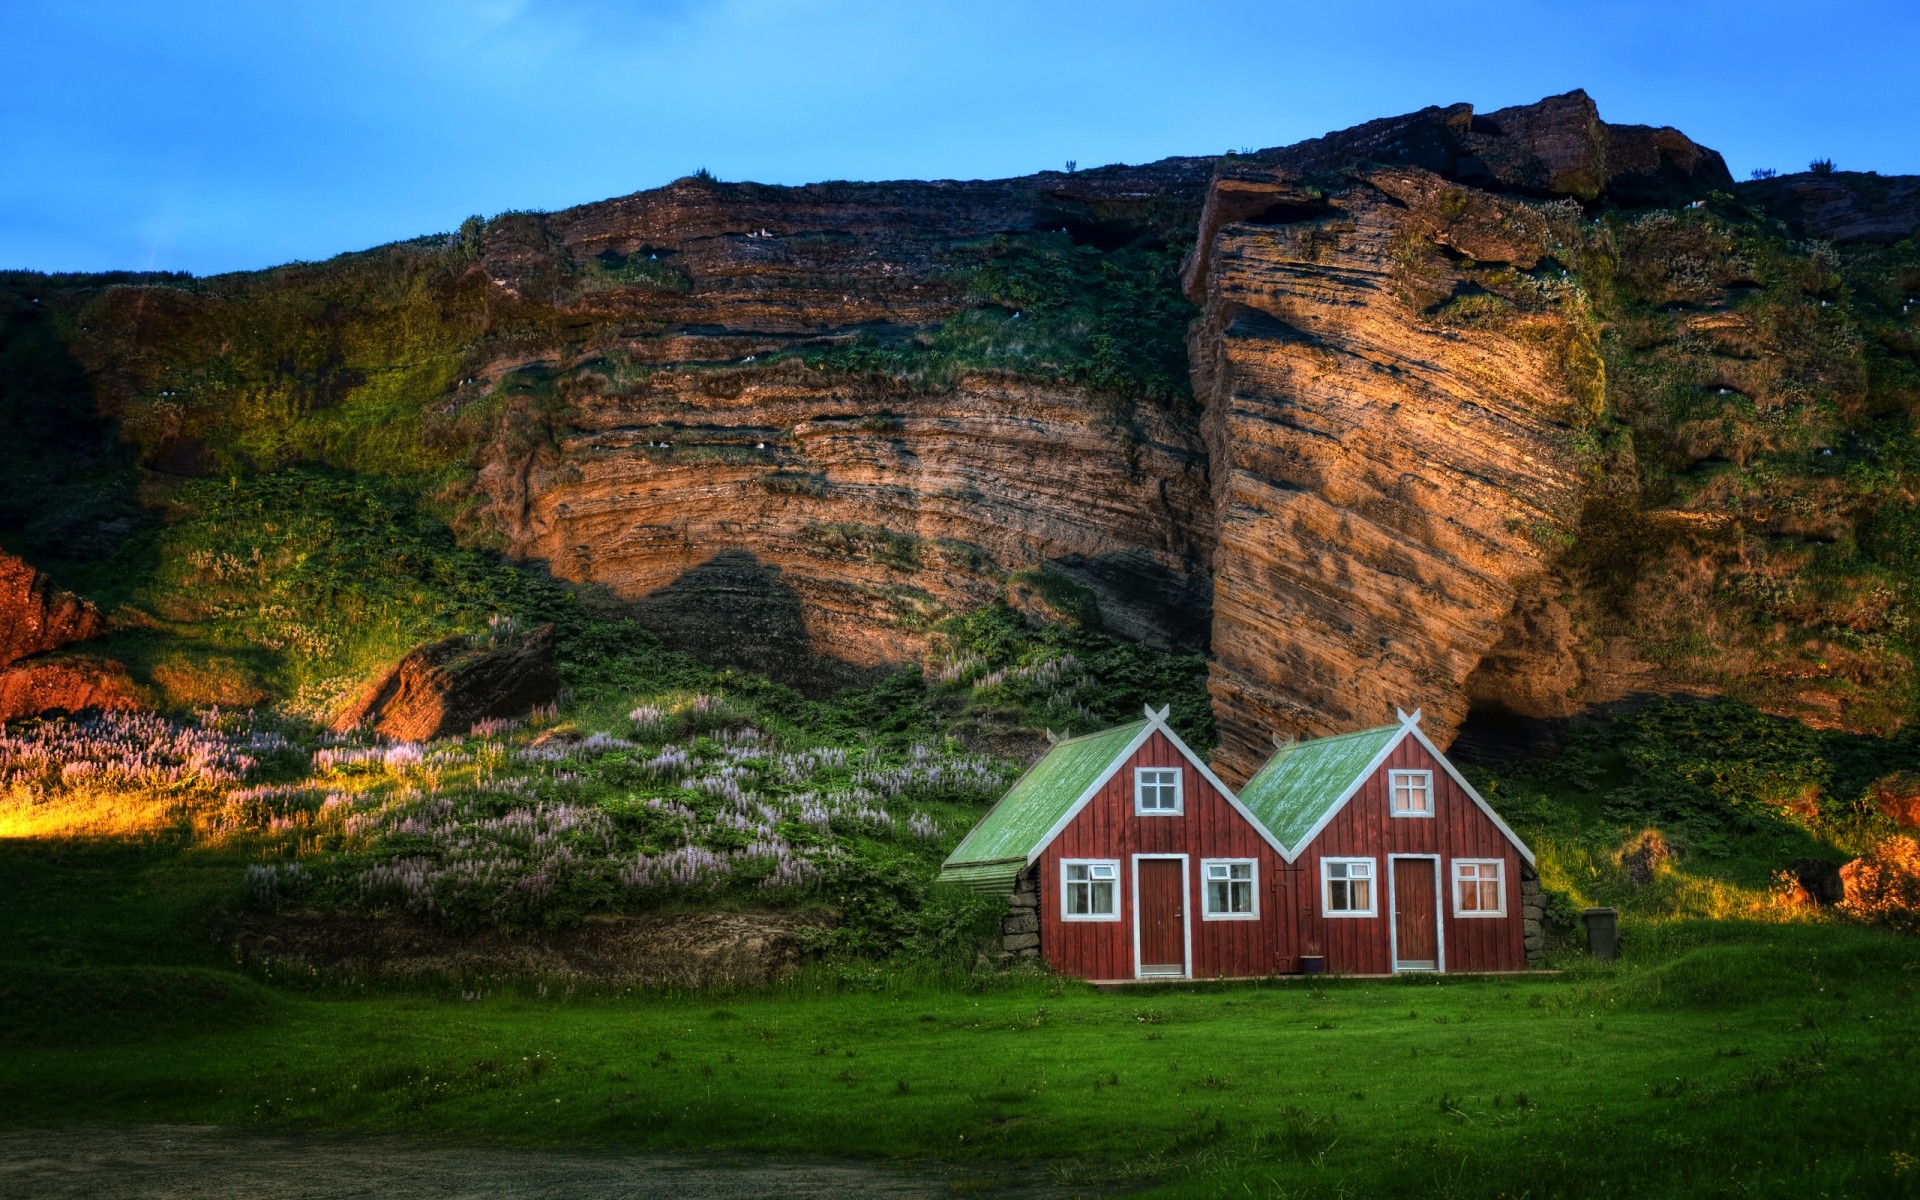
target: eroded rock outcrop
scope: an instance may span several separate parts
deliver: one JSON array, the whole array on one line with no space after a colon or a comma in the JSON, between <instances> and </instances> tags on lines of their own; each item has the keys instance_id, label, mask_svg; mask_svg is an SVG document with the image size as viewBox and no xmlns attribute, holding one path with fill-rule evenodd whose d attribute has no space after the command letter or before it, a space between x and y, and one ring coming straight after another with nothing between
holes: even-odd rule
<instances>
[{"instance_id":1,"label":"eroded rock outcrop","mask_svg":"<svg viewBox=\"0 0 1920 1200\"><path fill-rule=\"evenodd\" d=\"M417 742L443 736L465 736L476 722L491 718L522 717L533 707L555 701L560 685L554 658L554 629L549 625L524 634L501 633L477 642L465 636L451 637L413 650L336 717L332 727L340 733L364 726L392 740Z\"/></svg>"},{"instance_id":2,"label":"eroded rock outcrop","mask_svg":"<svg viewBox=\"0 0 1920 1200\"><path fill-rule=\"evenodd\" d=\"M1740 195L1783 221L1794 237L1819 239L1839 243L1864 242L1893 243L1920 232L1920 176L1882 176L1870 173L1833 171L1824 173L1808 172L1740 184Z\"/></svg>"},{"instance_id":3,"label":"eroded rock outcrop","mask_svg":"<svg viewBox=\"0 0 1920 1200\"><path fill-rule=\"evenodd\" d=\"M47 577L17 557L0 550L0 666L97 636L105 630L105 620L97 608L85 599L55 588Z\"/></svg>"},{"instance_id":4,"label":"eroded rock outcrop","mask_svg":"<svg viewBox=\"0 0 1920 1200\"><path fill-rule=\"evenodd\" d=\"M1015 179L767 187L699 179L555 214L511 214L357 257L178 287L111 285L73 304L76 359L160 486L218 468L251 469L262 442L234 413L287 413L287 447L331 447L420 442L424 461L474 468L458 527L467 538L613 593L676 646L821 691L918 658L935 619L1003 597L1040 616L1089 614L1113 632L1177 650L1211 649L1225 774L1244 775L1273 731L1322 734L1420 704L1443 739L1474 704L1553 719L1619 695L1759 683L1797 690L1850 726L1894 717L1848 711L1838 698L1906 694L1891 605L1864 575L1846 603L1789 596L1807 545L1846 544L1865 512L1847 471L1874 459L1859 414L1895 412L1911 338L1908 276L1838 287L1832 265L1859 256L1791 242L1749 205L1775 214L1796 238L1880 241L1912 229L1910 183L1841 173L1734 185L1721 158L1674 130L1607 124L1580 92L1482 115L1461 104L1383 120L1279 150ZM396 414L374 436L342 442L326 415L341 407ZM426 363L394 396L359 404L395 362ZM1158 336L1172 351L1144 370L1126 354Z\"/></svg>"}]
</instances>

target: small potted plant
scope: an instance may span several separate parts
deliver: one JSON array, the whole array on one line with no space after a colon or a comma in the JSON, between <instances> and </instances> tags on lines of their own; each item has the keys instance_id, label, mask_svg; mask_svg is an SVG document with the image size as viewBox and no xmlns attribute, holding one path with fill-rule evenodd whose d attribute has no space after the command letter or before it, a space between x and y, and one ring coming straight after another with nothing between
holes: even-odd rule
<instances>
[{"instance_id":1,"label":"small potted plant","mask_svg":"<svg viewBox=\"0 0 1920 1200\"><path fill-rule=\"evenodd\" d=\"M1317 941L1310 939L1304 944L1304 950L1299 959L1300 973L1304 975L1319 975L1324 973L1326 968L1326 960Z\"/></svg>"}]
</instances>

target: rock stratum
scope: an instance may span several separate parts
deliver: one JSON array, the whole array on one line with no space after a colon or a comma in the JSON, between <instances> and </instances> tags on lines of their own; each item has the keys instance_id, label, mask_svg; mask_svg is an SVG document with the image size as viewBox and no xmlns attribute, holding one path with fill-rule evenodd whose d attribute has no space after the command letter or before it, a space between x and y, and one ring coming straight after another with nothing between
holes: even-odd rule
<instances>
[{"instance_id":1,"label":"rock stratum","mask_svg":"<svg viewBox=\"0 0 1920 1200\"><path fill-rule=\"evenodd\" d=\"M1735 184L1720 156L1674 130L1608 124L1579 92L1493 113L1435 107L1272 151L1000 180L759 186L700 178L555 214L512 214L343 259L215 280L15 279L21 321L53 309L86 398L136 448L150 505L186 478L310 462L405 481L452 513L462 537L611 595L677 646L822 691L918 660L938 619L1001 599L1038 596L1122 636L1181 652L1209 651L1223 774L1244 777L1273 733L1328 733L1421 705L1442 735L1485 713L1558 718L1633 692L1740 690L1778 708L1867 728L1899 723L1911 663L1880 528L1911 507L1889 437L1919 398L1913 181L1839 172ZM1838 589L1805 582L1828 546L1857 548Z\"/></svg>"}]
</instances>

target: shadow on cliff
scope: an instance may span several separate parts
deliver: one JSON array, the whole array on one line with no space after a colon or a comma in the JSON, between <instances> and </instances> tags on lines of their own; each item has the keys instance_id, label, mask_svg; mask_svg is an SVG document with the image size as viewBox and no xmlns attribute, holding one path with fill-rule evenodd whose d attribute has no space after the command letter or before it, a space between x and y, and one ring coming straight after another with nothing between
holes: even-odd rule
<instances>
[{"instance_id":1,"label":"shadow on cliff","mask_svg":"<svg viewBox=\"0 0 1920 1200\"><path fill-rule=\"evenodd\" d=\"M637 620L671 648L692 654L712 664L751 669L817 698L846 687L873 683L899 668L892 665L866 666L820 651L806 624L802 596L782 578L782 572L744 549L726 550L677 577L672 583L645 596L630 607Z\"/></svg>"},{"instance_id":2,"label":"shadow on cliff","mask_svg":"<svg viewBox=\"0 0 1920 1200\"><path fill-rule=\"evenodd\" d=\"M95 599L117 600L127 578L142 577L154 558L141 536L151 528L153 519L139 504L135 454L121 439L117 425L98 413L91 381L67 344L50 305L40 303L37 276L0 277L0 480L0 544Z\"/></svg>"},{"instance_id":3,"label":"shadow on cliff","mask_svg":"<svg viewBox=\"0 0 1920 1200\"><path fill-rule=\"evenodd\" d=\"M1119 637L1173 653L1205 653L1210 645L1212 606L1212 578L1202 570L1178 573L1155 561L1151 555L1138 551L1125 551L1096 556L1067 555L1049 560L1046 568L1088 591L1097 608L1101 627Z\"/></svg>"}]
</instances>

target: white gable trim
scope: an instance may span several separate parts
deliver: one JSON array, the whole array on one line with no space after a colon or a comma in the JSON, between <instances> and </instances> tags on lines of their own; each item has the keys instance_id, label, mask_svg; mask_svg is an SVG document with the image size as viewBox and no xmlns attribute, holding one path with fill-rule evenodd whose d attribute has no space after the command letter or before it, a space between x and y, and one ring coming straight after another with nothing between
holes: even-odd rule
<instances>
[{"instance_id":1,"label":"white gable trim","mask_svg":"<svg viewBox=\"0 0 1920 1200\"><path fill-rule=\"evenodd\" d=\"M1140 732L1121 750L1116 752L1103 771L1035 845L1025 858L1028 864L1034 863L1102 788L1108 783L1126 761L1132 757L1157 728L1157 723L1150 719Z\"/></svg>"},{"instance_id":2,"label":"white gable trim","mask_svg":"<svg viewBox=\"0 0 1920 1200\"><path fill-rule=\"evenodd\" d=\"M1002 795L974 825L975 830L995 813L999 807L1007 802L1027 776L1037 769L1047 756L1043 754L1023 771ZM969 832L942 863L942 870L949 866L969 866L1021 861L1024 856L1012 856L988 860L964 860L956 861L955 857L973 831ZM1057 741L1050 743L1048 754L1056 746L1062 743Z\"/></svg>"},{"instance_id":3,"label":"white gable trim","mask_svg":"<svg viewBox=\"0 0 1920 1200\"><path fill-rule=\"evenodd\" d=\"M1145 709L1148 725L1121 751L1116 753L1105 769L1036 845L1027 857L1028 864L1035 862L1085 807L1156 731L1163 734L1178 752L1286 862L1291 863L1292 857L1277 839L1165 722L1170 706L1164 706L1157 710L1149 704Z\"/></svg>"},{"instance_id":4,"label":"white gable trim","mask_svg":"<svg viewBox=\"0 0 1920 1200\"><path fill-rule=\"evenodd\" d=\"M1403 723L1401 730L1363 767L1340 795L1323 813L1320 818L1299 840L1287 858L1291 864L1340 812L1368 779L1372 777L1385 762L1393 750L1407 737L1410 726Z\"/></svg>"},{"instance_id":5,"label":"white gable trim","mask_svg":"<svg viewBox=\"0 0 1920 1200\"><path fill-rule=\"evenodd\" d=\"M1537 865L1532 851L1512 830L1454 766L1446 756L1440 752L1421 731L1416 723L1410 723L1407 727L1411 734L1446 771L1455 782L1518 851L1529 866Z\"/></svg>"},{"instance_id":6,"label":"white gable trim","mask_svg":"<svg viewBox=\"0 0 1920 1200\"><path fill-rule=\"evenodd\" d=\"M1401 730L1363 769L1315 824L1299 841L1287 860L1292 863L1339 813L1367 780L1381 768L1394 749L1410 736L1421 745L1516 849L1529 866L1537 865L1532 851L1511 829L1450 761L1424 734L1419 727L1421 709L1410 715L1400 712Z\"/></svg>"},{"instance_id":7,"label":"white gable trim","mask_svg":"<svg viewBox=\"0 0 1920 1200\"><path fill-rule=\"evenodd\" d=\"M1148 710L1153 726L1157 727L1180 753L1200 772L1203 777L1285 862L1291 863L1292 859L1286 849L1266 827L1182 740L1164 721L1167 709L1163 707L1157 715Z\"/></svg>"}]
</instances>

